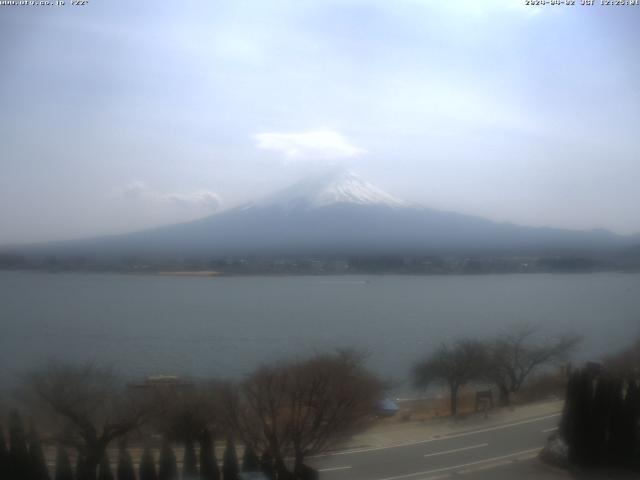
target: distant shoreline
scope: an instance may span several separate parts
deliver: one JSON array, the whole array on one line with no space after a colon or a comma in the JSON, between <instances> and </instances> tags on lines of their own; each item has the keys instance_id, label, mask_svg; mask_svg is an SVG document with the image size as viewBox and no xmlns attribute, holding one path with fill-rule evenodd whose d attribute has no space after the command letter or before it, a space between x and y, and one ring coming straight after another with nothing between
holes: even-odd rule
<instances>
[{"instance_id":1,"label":"distant shoreline","mask_svg":"<svg viewBox=\"0 0 640 480\"><path fill-rule=\"evenodd\" d=\"M209 277L220 276L222 272L214 271L159 271L157 272L146 272L141 274L145 275L168 276L175 276L182 277L180 276L197 277Z\"/></svg>"},{"instance_id":2,"label":"distant shoreline","mask_svg":"<svg viewBox=\"0 0 640 480\"><path fill-rule=\"evenodd\" d=\"M640 274L640 269L635 268L623 269L616 268L591 270L575 270L505 271L465 272L466 271L432 272L388 271L358 271L336 272L295 272L291 271L285 272L231 272L208 270L187 270L173 271L169 270L157 271L148 270L142 271L99 269L94 270L82 269L0 269L0 272L44 273L53 274L111 274L131 276L202 278L247 277L301 277L364 276L404 276L427 277L470 276L476 277L502 275L566 274L598 274L605 273L628 274Z\"/></svg>"}]
</instances>

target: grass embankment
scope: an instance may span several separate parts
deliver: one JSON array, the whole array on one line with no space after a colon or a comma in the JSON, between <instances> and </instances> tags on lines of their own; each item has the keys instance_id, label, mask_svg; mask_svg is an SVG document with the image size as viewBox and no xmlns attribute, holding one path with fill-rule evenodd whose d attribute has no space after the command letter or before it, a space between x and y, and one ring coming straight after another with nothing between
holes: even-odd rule
<instances>
[{"instance_id":1,"label":"grass embankment","mask_svg":"<svg viewBox=\"0 0 640 480\"><path fill-rule=\"evenodd\" d=\"M423 422L450 416L450 403L449 396L444 390L442 396L435 398L424 398L398 401L400 409L398 413L392 417L379 419L380 425L413 422ZM512 396L512 406L524 405L536 401L554 398L560 399L564 397L566 382L565 377L560 374L545 374L531 378L521 390ZM475 389L468 386L461 389L458 396L458 417L463 418L475 413ZM494 407L498 407L498 398L494 397Z\"/></svg>"}]
</instances>

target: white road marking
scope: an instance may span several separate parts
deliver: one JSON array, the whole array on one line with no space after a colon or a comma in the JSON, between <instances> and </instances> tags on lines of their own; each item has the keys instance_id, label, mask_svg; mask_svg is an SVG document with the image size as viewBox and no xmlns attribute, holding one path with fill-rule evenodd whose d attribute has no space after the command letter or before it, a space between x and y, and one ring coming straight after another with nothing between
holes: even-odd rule
<instances>
[{"instance_id":1,"label":"white road marking","mask_svg":"<svg viewBox=\"0 0 640 480\"><path fill-rule=\"evenodd\" d=\"M369 447L335 452L323 455L312 456L307 458L315 458L329 456L345 455L369 452L417 445L463 437L476 434L508 428L515 426L532 423L559 416L561 415L561 412L544 416L512 423L508 424L504 424L492 427L455 434L442 436L421 441L401 443L387 446L375 447Z\"/></svg>"},{"instance_id":2,"label":"white road marking","mask_svg":"<svg viewBox=\"0 0 640 480\"><path fill-rule=\"evenodd\" d=\"M556 427L554 427L547 429L542 430L542 433L548 433L554 431L558 429L557 425Z\"/></svg>"},{"instance_id":3,"label":"white road marking","mask_svg":"<svg viewBox=\"0 0 640 480\"><path fill-rule=\"evenodd\" d=\"M324 472L335 471L351 469L353 467L349 466L342 466L338 467L330 467L326 468L318 469L319 472Z\"/></svg>"},{"instance_id":4,"label":"white road marking","mask_svg":"<svg viewBox=\"0 0 640 480\"><path fill-rule=\"evenodd\" d=\"M507 459L494 462L483 465L477 466L473 466L469 468L458 470L456 473L460 475L463 475L476 472L481 471L492 469L502 466L508 465L512 463L512 460Z\"/></svg>"},{"instance_id":5,"label":"white road marking","mask_svg":"<svg viewBox=\"0 0 640 480\"><path fill-rule=\"evenodd\" d=\"M475 445L448 450L444 451L427 454L424 455L424 457L430 457L434 456L441 455L458 452L466 450L480 448L485 447L489 445L488 443L484 443L476 445Z\"/></svg>"},{"instance_id":6,"label":"white road marking","mask_svg":"<svg viewBox=\"0 0 640 480\"><path fill-rule=\"evenodd\" d=\"M514 461L524 461L533 459L537 457L540 452L540 450L536 450L528 454L524 454L515 459Z\"/></svg>"},{"instance_id":7,"label":"white road marking","mask_svg":"<svg viewBox=\"0 0 640 480\"><path fill-rule=\"evenodd\" d=\"M450 473L444 473L446 474L441 474L433 476L426 477L420 480L439 480L452 477L452 474Z\"/></svg>"},{"instance_id":8,"label":"white road marking","mask_svg":"<svg viewBox=\"0 0 640 480\"><path fill-rule=\"evenodd\" d=\"M485 459L458 465L446 467L425 471L383 478L377 480L397 480L436 473L460 469L485 463L494 462L508 458L531 453L542 449L543 447L534 448L505 455Z\"/></svg>"}]
</instances>

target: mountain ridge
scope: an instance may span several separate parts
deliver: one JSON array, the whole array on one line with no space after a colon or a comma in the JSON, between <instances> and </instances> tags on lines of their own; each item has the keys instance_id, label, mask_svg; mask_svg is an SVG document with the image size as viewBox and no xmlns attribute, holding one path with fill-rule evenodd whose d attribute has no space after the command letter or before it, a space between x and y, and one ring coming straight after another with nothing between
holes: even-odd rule
<instances>
[{"instance_id":1,"label":"mountain ridge","mask_svg":"<svg viewBox=\"0 0 640 480\"><path fill-rule=\"evenodd\" d=\"M101 257L144 256L151 257L251 257L318 256L338 258L359 255L516 255L587 254L616 251L640 243L637 237L619 235L603 229L584 231L522 226L510 223L496 222L475 216L437 210L401 200L351 172L332 172L322 176L305 179L270 196L193 221L158 227L131 233L11 248L20 254Z\"/></svg>"}]
</instances>

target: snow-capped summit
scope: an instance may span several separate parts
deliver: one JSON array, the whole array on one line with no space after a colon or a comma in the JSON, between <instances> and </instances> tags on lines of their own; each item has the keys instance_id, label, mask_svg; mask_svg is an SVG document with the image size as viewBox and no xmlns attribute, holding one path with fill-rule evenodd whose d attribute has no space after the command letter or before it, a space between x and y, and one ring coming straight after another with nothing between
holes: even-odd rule
<instances>
[{"instance_id":1,"label":"snow-capped summit","mask_svg":"<svg viewBox=\"0 0 640 480\"><path fill-rule=\"evenodd\" d=\"M305 179L283 190L260 201L255 202L250 206L279 206L289 208L307 208L322 207L342 203L361 205L382 205L395 208L409 206L407 202L395 197L350 171L339 171Z\"/></svg>"}]
</instances>

